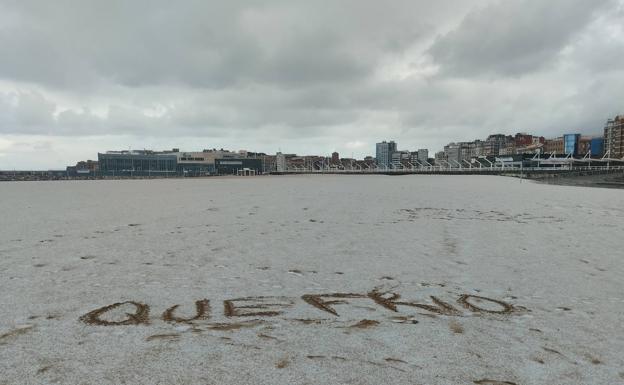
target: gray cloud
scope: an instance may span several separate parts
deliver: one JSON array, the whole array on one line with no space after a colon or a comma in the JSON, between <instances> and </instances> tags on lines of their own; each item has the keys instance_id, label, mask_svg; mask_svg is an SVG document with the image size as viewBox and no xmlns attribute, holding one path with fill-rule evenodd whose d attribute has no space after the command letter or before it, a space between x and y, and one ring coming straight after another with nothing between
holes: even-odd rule
<instances>
[{"instance_id":1,"label":"gray cloud","mask_svg":"<svg viewBox=\"0 0 624 385\"><path fill-rule=\"evenodd\" d=\"M222 87L243 83L264 83L292 85L323 82L342 82L362 79L374 69L381 50L399 50L425 31L423 22L407 16L415 11L408 1L399 1L389 7L373 1L320 2L315 5L294 1L223 2L193 0L175 3L163 0L149 1L71 1L45 2L26 0L4 5L18 21L6 26L0 36L0 45L13 54L0 63L2 73L16 79L36 81L62 87L108 82L134 87L167 83L179 83L194 87ZM381 14L388 19L379 21Z\"/></svg>"},{"instance_id":2,"label":"gray cloud","mask_svg":"<svg viewBox=\"0 0 624 385\"><path fill-rule=\"evenodd\" d=\"M242 1L129 1L64 0L45 2L30 0L0 0L0 167L39 167L52 159L57 167L105 149L154 146L196 149L217 147L244 148L255 150L326 153L335 150L358 156L373 153L375 140L396 139L402 148L430 147L433 152L449 141L484 137L493 132L529 131L548 136L570 131L599 132L605 119L623 110L624 69L616 63L624 50L624 1L606 0L530 0L426 1L399 0L386 4L375 0L309 1L280 0ZM30 150L43 158L34 162Z\"/></svg>"},{"instance_id":3,"label":"gray cloud","mask_svg":"<svg viewBox=\"0 0 624 385\"><path fill-rule=\"evenodd\" d=\"M456 29L438 37L429 50L435 61L440 64L443 73L462 76L485 74L491 75L516 76L531 72L552 64L561 50L577 36L595 16L596 12L613 3L609 0L500 0L483 8L470 12Z\"/></svg>"}]
</instances>

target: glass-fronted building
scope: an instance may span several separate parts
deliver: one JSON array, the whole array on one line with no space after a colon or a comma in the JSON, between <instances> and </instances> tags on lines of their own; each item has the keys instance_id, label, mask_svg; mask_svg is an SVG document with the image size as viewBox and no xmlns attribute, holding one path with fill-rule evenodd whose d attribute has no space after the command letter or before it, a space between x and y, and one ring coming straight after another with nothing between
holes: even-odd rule
<instances>
[{"instance_id":1,"label":"glass-fronted building","mask_svg":"<svg viewBox=\"0 0 624 385\"><path fill-rule=\"evenodd\" d=\"M237 175L239 171L242 171L246 169L250 170L254 170L257 175L263 173L262 163L261 159L255 158L239 158L235 159L229 158L224 159L215 159L215 169L219 175Z\"/></svg>"},{"instance_id":2,"label":"glass-fronted building","mask_svg":"<svg viewBox=\"0 0 624 385\"><path fill-rule=\"evenodd\" d=\"M577 156L578 156L578 150L580 138L580 134L567 134L563 136L564 153L568 155Z\"/></svg>"},{"instance_id":3,"label":"glass-fronted building","mask_svg":"<svg viewBox=\"0 0 624 385\"><path fill-rule=\"evenodd\" d=\"M177 167L177 171L179 175L186 176L206 176L215 174L215 168L214 164L206 163L178 163Z\"/></svg>"},{"instance_id":4,"label":"glass-fronted building","mask_svg":"<svg viewBox=\"0 0 624 385\"><path fill-rule=\"evenodd\" d=\"M229 156L217 159L207 155L203 157L196 156L192 157L180 152L158 152L145 150L143 151L111 151L98 154L99 170L96 175L119 177L164 176L183 176L194 177L214 175L236 175L245 170L249 171L253 170L255 175L264 173L262 160L258 158L235 157Z\"/></svg>"},{"instance_id":5,"label":"glass-fronted building","mask_svg":"<svg viewBox=\"0 0 624 385\"><path fill-rule=\"evenodd\" d=\"M102 176L158 176L175 175L177 172L177 158L175 154L171 154L155 153L151 151L122 151L116 152L98 153L99 171Z\"/></svg>"}]
</instances>

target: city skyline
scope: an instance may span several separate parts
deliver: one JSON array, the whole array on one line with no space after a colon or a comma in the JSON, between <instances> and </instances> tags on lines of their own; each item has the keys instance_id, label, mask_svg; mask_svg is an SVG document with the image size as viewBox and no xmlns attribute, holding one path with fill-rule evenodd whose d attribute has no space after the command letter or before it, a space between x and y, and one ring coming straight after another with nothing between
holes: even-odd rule
<instances>
[{"instance_id":1,"label":"city skyline","mask_svg":"<svg viewBox=\"0 0 624 385\"><path fill-rule=\"evenodd\" d=\"M381 140L394 139L404 148L428 148L432 154L452 141L469 141L495 133L529 132L551 138L572 132L601 135L606 118L624 113L624 69L617 64L624 53L624 0L509 0L419 2L401 0L387 4L371 1L342 1L325 4L272 0L226 4L214 1L152 2L77 2L51 3L28 1L0 2L0 46L6 54L0 64L0 169L36 169L59 168L105 149L228 148L273 153L281 150L301 154L343 154L362 159Z\"/></svg>"},{"instance_id":2,"label":"city skyline","mask_svg":"<svg viewBox=\"0 0 624 385\"><path fill-rule=\"evenodd\" d=\"M356 159L377 158L377 150L374 148L379 146L380 141L373 143L372 148L365 147L357 152L342 152L335 150L325 153L315 153L311 152L303 153L280 148L274 152L258 150L254 148L241 148L235 145L231 147L217 146L201 146L194 144L187 148L177 146L167 143L160 147L136 146L127 146L127 148L97 148L95 153L94 153L79 159L69 159L68 164L73 164L77 162L96 160L99 153L116 152L128 152L141 151L170 152L173 150L184 153L188 153L212 151L219 149L223 151L235 153L253 153L269 155L274 155L278 153L289 154L299 156L325 157L330 159L336 154L340 154L340 158L349 159ZM452 140L447 142L440 148L432 149L417 145L413 146L405 145L395 148L388 154L410 151L416 152L426 150L431 157L439 153L446 152L449 145L456 145L471 144L477 142L484 142L486 138L474 138L470 140ZM503 136L511 138L518 135L523 135L544 138L538 134L527 132L516 132L513 134L499 132L487 134L487 137L494 136ZM2 168L0 162L0 170L10 171L11 170L46 170L63 169L68 165L61 165L57 167L29 168ZM597 138L602 137L602 133L574 132L584 137L593 137ZM558 136L545 138L548 143L548 141L556 140L560 140L566 135L572 135L568 132ZM398 147L399 140L387 139L390 143L394 143ZM540 150L543 153L551 153L547 148ZM609 118L607 124L613 119ZM381 141L385 144L386 140ZM405 141L411 143L414 141ZM535 148L530 151L534 152ZM616 118L620 118L619 114Z\"/></svg>"}]
</instances>

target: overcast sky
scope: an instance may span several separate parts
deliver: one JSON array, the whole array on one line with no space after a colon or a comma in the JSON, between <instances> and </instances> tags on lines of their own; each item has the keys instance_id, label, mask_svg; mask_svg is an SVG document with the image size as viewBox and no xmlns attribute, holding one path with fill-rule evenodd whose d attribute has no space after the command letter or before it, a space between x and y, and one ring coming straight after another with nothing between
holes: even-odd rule
<instances>
[{"instance_id":1,"label":"overcast sky","mask_svg":"<svg viewBox=\"0 0 624 385\"><path fill-rule=\"evenodd\" d=\"M568 132L600 134L606 119L624 111L624 0L314 0L221 1L203 0L0 0L0 169L61 168L82 159L96 159L98 151L133 148L201 150L207 148L246 149L270 153L327 154L335 150L343 156L373 155L375 141L396 140L400 149L429 148L432 153L448 142L484 138L491 133L528 132L549 137Z\"/></svg>"}]
</instances>

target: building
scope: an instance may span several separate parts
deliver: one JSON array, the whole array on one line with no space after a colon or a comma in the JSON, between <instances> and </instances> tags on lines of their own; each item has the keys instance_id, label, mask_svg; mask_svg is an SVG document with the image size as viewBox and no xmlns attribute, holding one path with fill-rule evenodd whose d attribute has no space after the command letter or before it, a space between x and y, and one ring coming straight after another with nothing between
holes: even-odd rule
<instances>
[{"instance_id":1,"label":"building","mask_svg":"<svg viewBox=\"0 0 624 385\"><path fill-rule=\"evenodd\" d=\"M275 159L276 169L277 172L284 172L286 169L286 158L284 154L280 152L278 152Z\"/></svg>"},{"instance_id":2,"label":"building","mask_svg":"<svg viewBox=\"0 0 624 385\"><path fill-rule=\"evenodd\" d=\"M579 139L577 149L579 157L580 156L584 156L590 153L591 141L591 137L585 136L580 136Z\"/></svg>"},{"instance_id":3,"label":"building","mask_svg":"<svg viewBox=\"0 0 624 385\"><path fill-rule=\"evenodd\" d=\"M255 158L248 158L238 157L240 158L235 158L215 159L215 167L218 175L241 175L242 172L246 175L253 174L263 174L262 163L261 159ZM249 173L250 170L254 173Z\"/></svg>"},{"instance_id":4,"label":"building","mask_svg":"<svg viewBox=\"0 0 624 385\"><path fill-rule=\"evenodd\" d=\"M429 155L428 154L428 149L418 149L417 152L417 160L422 163L427 162L428 160Z\"/></svg>"},{"instance_id":5,"label":"building","mask_svg":"<svg viewBox=\"0 0 624 385\"><path fill-rule=\"evenodd\" d=\"M613 119L609 119L606 124L604 130L604 149L606 155L607 153L609 158L613 158L624 159L624 115L616 116L616 117Z\"/></svg>"},{"instance_id":6,"label":"building","mask_svg":"<svg viewBox=\"0 0 624 385\"><path fill-rule=\"evenodd\" d=\"M479 157L485 155L485 141L480 140L476 140L472 143L474 143L472 150L471 158L474 158Z\"/></svg>"},{"instance_id":7,"label":"building","mask_svg":"<svg viewBox=\"0 0 624 385\"><path fill-rule=\"evenodd\" d=\"M579 157L583 157L587 156L594 157L602 157L604 154L604 137L586 136L580 136L578 147L578 151Z\"/></svg>"},{"instance_id":8,"label":"building","mask_svg":"<svg viewBox=\"0 0 624 385\"><path fill-rule=\"evenodd\" d=\"M391 168L396 169L400 169L406 167L406 168L410 168L411 167L409 163L411 157L411 153L408 151L395 151L392 153L391 160Z\"/></svg>"},{"instance_id":9,"label":"building","mask_svg":"<svg viewBox=\"0 0 624 385\"><path fill-rule=\"evenodd\" d=\"M539 153L543 152L545 142L545 138L540 136L540 137L524 133L518 133L514 136L513 147L508 145L505 151L505 155L518 154L532 154Z\"/></svg>"},{"instance_id":10,"label":"building","mask_svg":"<svg viewBox=\"0 0 624 385\"><path fill-rule=\"evenodd\" d=\"M444 147L445 159L454 166L462 165L462 167L466 165L466 162L470 162L471 159L481 156L484 150L484 141L476 140L471 142L467 142L451 143Z\"/></svg>"},{"instance_id":11,"label":"building","mask_svg":"<svg viewBox=\"0 0 624 385\"><path fill-rule=\"evenodd\" d=\"M565 134L563 137L563 149L565 154L575 157L579 155L579 148L580 134Z\"/></svg>"},{"instance_id":12,"label":"building","mask_svg":"<svg viewBox=\"0 0 624 385\"><path fill-rule=\"evenodd\" d=\"M551 154L563 154L564 150L563 137L557 137L559 138L546 139L544 143L543 150L544 153Z\"/></svg>"},{"instance_id":13,"label":"building","mask_svg":"<svg viewBox=\"0 0 624 385\"><path fill-rule=\"evenodd\" d=\"M410 152L409 161L411 164L417 167L419 164L423 164L418 161L418 152L416 151L412 152Z\"/></svg>"},{"instance_id":14,"label":"building","mask_svg":"<svg viewBox=\"0 0 624 385\"><path fill-rule=\"evenodd\" d=\"M378 167L390 168L392 161L392 154L397 151L397 144L393 141L388 142L384 141L376 144L376 159Z\"/></svg>"},{"instance_id":15,"label":"building","mask_svg":"<svg viewBox=\"0 0 624 385\"><path fill-rule=\"evenodd\" d=\"M240 151L237 153L232 151L221 149L205 149L200 152L180 152L178 148L171 151L166 151L163 153L172 153L176 155L177 159L177 174L185 176L202 176L213 175L217 173L216 167L215 163L216 159L234 159L248 156L246 151Z\"/></svg>"},{"instance_id":16,"label":"building","mask_svg":"<svg viewBox=\"0 0 624 385\"><path fill-rule=\"evenodd\" d=\"M592 157L602 157L604 154L605 142L604 138L600 137L593 137L590 141L590 145L589 150L591 158Z\"/></svg>"},{"instance_id":17,"label":"building","mask_svg":"<svg viewBox=\"0 0 624 385\"><path fill-rule=\"evenodd\" d=\"M269 173L272 172L277 171L277 156L275 155L270 155L262 153L255 155L260 159L262 163L262 167L265 173Z\"/></svg>"},{"instance_id":18,"label":"building","mask_svg":"<svg viewBox=\"0 0 624 385\"><path fill-rule=\"evenodd\" d=\"M76 166L75 166L77 170L86 170L92 173L99 171L99 165L98 161L88 160L86 161L81 161L77 162Z\"/></svg>"},{"instance_id":19,"label":"building","mask_svg":"<svg viewBox=\"0 0 624 385\"><path fill-rule=\"evenodd\" d=\"M472 156L473 151L474 153L475 146L474 142L463 142L461 143L460 144L460 154L458 162L463 166L464 164L463 160L470 160Z\"/></svg>"},{"instance_id":20,"label":"building","mask_svg":"<svg viewBox=\"0 0 624 385\"><path fill-rule=\"evenodd\" d=\"M478 140L470 142L465 142L461 143L461 161L469 161L474 158L481 156L484 152L484 141Z\"/></svg>"},{"instance_id":21,"label":"building","mask_svg":"<svg viewBox=\"0 0 624 385\"><path fill-rule=\"evenodd\" d=\"M99 174L106 176L164 176L177 174L177 155L174 153L163 153L147 150L133 151L109 151L105 153L98 153Z\"/></svg>"},{"instance_id":22,"label":"building","mask_svg":"<svg viewBox=\"0 0 624 385\"><path fill-rule=\"evenodd\" d=\"M441 165L446 164L446 153L443 151L438 151L440 152L436 152L434 156L434 164L437 165Z\"/></svg>"},{"instance_id":23,"label":"building","mask_svg":"<svg viewBox=\"0 0 624 385\"><path fill-rule=\"evenodd\" d=\"M329 158L321 156L315 155L306 155L302 156L297 156L287 157L287 166L294 166L298 168L303 168L307 170L319 170L325 167L342 167L342 160L339 158L337 162L333 162L333 158Z\"/></svg>"},{"instance_id":24,"label":"building","mask_svg":"<svg viewBox=\"0 0 624 385\"><path fill-rule=\"evenodd\" d=\"M445 160L455 166L460 162L461 156L461 145L458 143L450 143L444 147L444 160Z\"/></svg>"},{"instance_id":25,"label":"building","mask_svg":"<svg viewBox=\"0 0 624 385\"><path fill-rule=\"evenodd\" d=\"M481 155L491 156L495 156L499 155L500 149L508 147L508 144L514 141L514 137L501 134L495 134L493 135L489 135L485 141L483 145L483 152Z\"/></svg>"},{"instance_id":26,"label":"building","mask_svg":"<svg viewBox=\"0 0 624 385\"><path fill-rule=\"evenodd\" d=\"M66 167L66 172L67 176L74 177L83 177L96 176L99 170L99 165L97 161L89 160L85 161L81 161L77 162L75 166L70 166Z\"/></svg>"},{"instance_id":27,"label":"building","mask_svg":"<svg viewBox=\"0 0 624 385\"><path fill-rule=\"evenodd\" d=\"M334 164L340 164L340 157L338 152L333 152L331 158L331 163Z\"/></svg>"},{"instance_id":28,"label":"building","mask_svg":"<svg viewBox=\"0 0 624 385\"><path fill-rule=\"evenodd\" d=\"M533 136L525 133L517 133L514 137L514 143L516 147L525 147L533 144Z\"/></svg>"},{"instance_id":29,"label":"building","mask_svg":"<svg viewBox=\"0 0 624 385\"><path fill-rule=\"evenodd\" d=\"M98 161L89 160L85 161L81 161L77 162L75 166L66 166L66 175L72 177L83 177L96 176L99 170L99 166Z\"/></svg>"},{"instance_id":30,"label":"building","mask_svg":"<svg viewBox=\"0 0 624 385\"><path fill-rule=\"evenodd\" d=\"M217 156L218 152L210 150L205 150L201 152L182 152L176 151L175 154L177 158L177 172L182 175L191 176L197 176L215 174L215 164L214 162Z\"/></svg>"},{"instance_id":31,"label":"building","mask_svg":"<svg viewBox=\"0 0 624 385\"><path fill-rule=\"evenodd\" d=\"M513 143L509 143L503 147L499 148L498 155L502 156L506 156L515 154L516 152L516 148L515 143L511 142Z\"/></svg>"},{"instance_id":32,"label":"building","mask_svg":"<svg viewBox=\"0 0 624 385\"><path fill-rule=\"evenodd\" d=\"M306 160L305 156L299 156L295 154L286 154L285 156L286 164L286 168L289 170L301 170L306 168ZM329 160L325 163L330 164ZM326 159L330 159L328 158L323 158Z\"/></svg>"},{"instance_id":33,"label":"building","mask_svg":"<svg viewBox=\"0 0 624 385\"><path fill-rule=\"evenodd\" d=\"M205 176L218 174L235 175L244 169L248 169L246 173L260 174L264 171L262 158L256 156L252 157L250 153L238 153L220 149L204 150L200 152L180 152L178 148L160 152L148 150L120 151L110 151L98 154L99 175L109 176Z\"/></svg>"}]
</instances>

